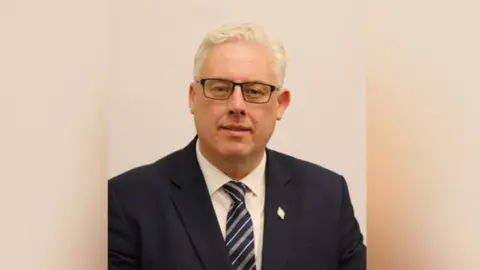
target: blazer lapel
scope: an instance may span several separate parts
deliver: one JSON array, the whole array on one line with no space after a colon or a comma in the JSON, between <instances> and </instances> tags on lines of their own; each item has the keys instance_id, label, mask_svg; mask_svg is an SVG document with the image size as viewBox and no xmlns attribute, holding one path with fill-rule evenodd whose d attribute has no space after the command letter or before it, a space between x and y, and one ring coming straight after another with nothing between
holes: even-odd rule
<instances>
[{"instance_id":1,"label":"blazer lapel","mask_svg":"<svg viewBox=\"0 0 480 270\"><path fill-rule=\"evenodd\" d=\"M295 206L298 192L296 191L297 185L291 180L292 174L289 164L283 164L280 156L275 151L267 150L266 185L266 196L264 218L264 231L262 267L263 270L276 270L285 269L289 255L291 252L291 242L296 212Z\"/></svg>"},{"instance_id":2,"label":"blazer lapel","mask_svg":"<svg viewBox=\"0 0 480 270\"><path fill-rule=\"evenodd\" d=\"M172 199L195 248L206 270L222 270L231 269L231 265L220 228L214 210L203 175L197 161L195 144L197 139L196 137L187 147L180 151L179 155L175 161L175 170L173 178L174 186L172 190Z\"/></svg>"}]
</instances>

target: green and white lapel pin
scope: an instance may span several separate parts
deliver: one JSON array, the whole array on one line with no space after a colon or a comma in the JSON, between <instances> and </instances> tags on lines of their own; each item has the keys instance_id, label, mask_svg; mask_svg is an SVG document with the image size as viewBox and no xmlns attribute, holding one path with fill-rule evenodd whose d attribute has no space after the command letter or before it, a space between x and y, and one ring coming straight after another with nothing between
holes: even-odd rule
<instances>
[{"instance_id":1,"label":"green and white lapel pin","mask_svg":"<svg viewBox=\"0 0 480 270\"><path fill-rule=\"evenodd\" d=\"M285 218L285 211L280 207L278 207L277 214L283 221Z\"/></svg>"}]
</instances>

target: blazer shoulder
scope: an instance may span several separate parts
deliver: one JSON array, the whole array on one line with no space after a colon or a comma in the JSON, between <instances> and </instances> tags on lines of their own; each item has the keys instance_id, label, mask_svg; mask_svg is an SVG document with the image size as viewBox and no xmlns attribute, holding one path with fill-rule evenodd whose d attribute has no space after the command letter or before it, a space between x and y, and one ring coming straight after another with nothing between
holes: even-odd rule
<instances>
[{"instance_id":1,"label":"blazer shoulder","mask_svg":"<svg viewBox=\"0 0 480 270\"><path fill-rule=\"evenodd\" d=\"M314 202L320 202L326 205L331 209L337 209L341 205L345 195L345 191L347 183L345 179L341 174L322 166L306 160L282 153L276 152L273 155L283 169L286 168L290 168L291 177L291 181L297 189L297 192L302 193L303 200L315 204Z\"/></svg>"},{"instance_id":2,"label":"blazer shoulder","mask_svg":"<svg viewBox=\"0 0 480 270\"><path fill-rule=\"evenodd\" d=\"M315 176L333 178L340 178L344 176L332 170L310 161L306 160L273 150L269 150L275 158L278 159L282 166L290 167L294 173L306 174L310 176Z\"/></svg>"},{"instance_id":3,"label":"blazer shoulder","mask_svg":"<svg viewBox=\"0 0 480 270\"><path fill-rule=\"evenodd\" d=\"M133 188L144 185L152 181L161 182L167 178L171 174L170 170L171 166L178 155L179 151L176 151L161 158L156 161L151 163L138 166L123 172L109 179L108 180L108 186L112 188L119 189L128 189Z\"/></svg>"},{"instance_id":4,"label":"blazer shoulder","mask_svg":"<svg viewBox=\"0 0 480 270\"><path fill-rule=\"evenodd\" d=\"M270 150L272 156L280 163L283 168L290 168L292 173L293 177L297 179L300 178L306 181L320 182L332 184L340 185L345 181L343 176L341 174L334 171L318 164L287 154L272 150Z\"/></svg>"}]
</instances>

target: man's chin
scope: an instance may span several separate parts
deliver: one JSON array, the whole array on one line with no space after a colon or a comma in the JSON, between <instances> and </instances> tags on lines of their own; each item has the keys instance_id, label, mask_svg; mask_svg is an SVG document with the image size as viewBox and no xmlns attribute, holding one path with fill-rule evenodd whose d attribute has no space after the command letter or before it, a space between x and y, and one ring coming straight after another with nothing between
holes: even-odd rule
<instances>
[{"instance_id":1,"label":"man's chin","mask_svg":"<svg viewBox=\"0 0 480 270\"><path fill-rule=\"evenodd\" d=\"M248 156L251 152L251 148L248 144L239 142L230 142L228 143L224 143L220 145L219 146L219 151L223 156L228 157L239 157Z\"/></svg>"}]
</instances>

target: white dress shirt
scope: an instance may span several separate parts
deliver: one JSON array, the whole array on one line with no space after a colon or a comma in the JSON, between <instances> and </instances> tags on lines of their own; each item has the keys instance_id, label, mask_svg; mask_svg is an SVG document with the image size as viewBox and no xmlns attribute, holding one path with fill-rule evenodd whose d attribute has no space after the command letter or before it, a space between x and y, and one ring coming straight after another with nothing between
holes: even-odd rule
<instances>
[{"instance_id":1,"label":"white dress shirt","mask_svg":"<svg viewBox=\"0 0 480 270\"><path fill-rule=\"evenodd\" d=\"M256 262L256 269L260 270L261 266L263 239L264 211L265 185L265 177L266 155L264 152L264 156L260 164L248 175L239 181L247 185L247 190L245 196L246 207L250 214L253 223L255 256ZM204 177L211 199L224 239L225 239L226 225L227 217L230 206L233 201L222 187L232 179L219 170L202 155L199 149L198 140L197 142L196 149L198 161Z\"/></svg>"}]
</instances>

